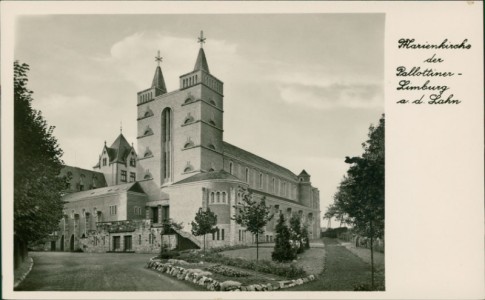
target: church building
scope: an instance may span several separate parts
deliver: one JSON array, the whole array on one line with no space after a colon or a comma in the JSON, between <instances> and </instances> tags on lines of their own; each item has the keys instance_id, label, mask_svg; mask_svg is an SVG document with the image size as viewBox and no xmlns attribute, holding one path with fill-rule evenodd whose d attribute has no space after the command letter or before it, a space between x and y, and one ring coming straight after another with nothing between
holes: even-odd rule
<instances>
[{"instance_id":1,"label":"church building","mask_svg":"<svg viewBox=\"0 0 485 300\"><path fill-rule=\"evenodd\" d=\"M60 227L46 247L52 250L96 252L118 251L159 253L161 245L171 248L194 248L201 247L202 236L196 237L191 234L191 224L198 210L209 208L217 215L218 231L206 237L207 245L211 247L254 243L256 238L231 219L241 199L241 188L248 188L255 199L265 198L275 216L267 225L259 242L274 242L277 217L281 212L288 219L293 214L299 214L309 229L310 238L318 238L320 233L320 206L318 189L312 186L309 174L303 169L298 175L279 165L224 141L224 83L211 73L203 46L205 39L202 34L199 38L200 47L193 70L180 76L178 89L169 92L165 84L160 55L155 58L158 63L151 85L137 94L137 136L136 149L121 133L109 147L105 144L100 150L100 155L92 171L68 166L61 173L70 179L70 185L66 187L64 216L60 223ZM184 225L170 234L163 235L161 224L169 220Z\"/></svg>"}]
</instances>

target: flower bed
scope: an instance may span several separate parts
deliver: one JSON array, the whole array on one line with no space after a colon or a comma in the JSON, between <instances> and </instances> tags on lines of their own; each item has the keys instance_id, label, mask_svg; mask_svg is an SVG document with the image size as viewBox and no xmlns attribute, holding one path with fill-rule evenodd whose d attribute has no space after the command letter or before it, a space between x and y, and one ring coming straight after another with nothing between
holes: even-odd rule
<instances>
[{"instance_id":1,"label":"flower bed","mask_svg":"<svg viewBox=\"0 0 485 300\"><path fill-rule=\"evenodd\" d=\"M249 273L237 270L236 270L233 268L228 267L218 264L207 268L205 268L209 271L220 274L225 276L232 277L246 277L250 275Z\"/></svg>"},{"instance_id":2,"label":"flower bed","mask_svg":"<svg viewBox=\"0 0 485 300\"><path fill-rule=\"evenodd\" d=\"M264 273L267 273L276 275L291 279L303 277L307 275L303 269L292 264L288 265L285 265L266 260L255 261L253 260L246 260L238 258L233 258L222 255L218 253L210 253L202 254L199 252L190 252L182 254L180 258L190 262L196 262L203 261L237 267Z\"/></svg>"},{"instance_id":3,"label":"flower bed","mask_svg":"<svg viewBox=\"0 0 485 300\"><path fill-rule=\"evenodd\" d=\"M310 275L306 277L296 279L283 281L274 284L263 282L256 284L244 285L240 282L231 280L227 280L222 282L215 280L211 278L212 274L210 271L206 271L199 269L189 268L190 264L187 262L180 260L170 260L172 263L157 261L153 258L148 262L147 267L156 271L170 275L180 280L190 281L191 282L198 285L203 286L207 289L213 291L270 291L283 289L303 284L304 283L315 280L315 275ZM186 264L187 268L179 266L174 266L173 263L177 263L182 265Z\"/></svg>"}]
</instances>

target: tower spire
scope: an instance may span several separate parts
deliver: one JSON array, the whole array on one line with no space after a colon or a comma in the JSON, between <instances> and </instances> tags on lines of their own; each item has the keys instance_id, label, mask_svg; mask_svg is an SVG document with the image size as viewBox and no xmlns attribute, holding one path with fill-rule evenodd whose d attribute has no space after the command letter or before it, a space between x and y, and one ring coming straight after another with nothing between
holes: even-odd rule
<instances>
[{"instance_id":1,"label":"tower spire","mask_svg":"<svg viewBox=\"0 0 485 300\"><path fill-rule=\"evenodd\" d=\"M200 47L197 59L195 64L194 71L203 70L207 72L208 73L210 73L207 61L203 47L203 43L204 44L206 39L203 35L203 30L202 32L201 30L200 35L198 38L198 44L199 42L201 46Z\"/></svg>"},{"instance_id":2,"label":"tower spire","mask_svg":"<svg viewBox=\"0 0 485 300\"><path fill-rule=\"evenodd\" d=\"M167 91L162 71L160 65L163 59L164 58L160 56L160 52L158 49L158 54L155 58L156 63L157 61L157 66L154 77L152 83L152 88L156 88L162 91L162 93L166 93Z\"/></svg>"}]
</instances>

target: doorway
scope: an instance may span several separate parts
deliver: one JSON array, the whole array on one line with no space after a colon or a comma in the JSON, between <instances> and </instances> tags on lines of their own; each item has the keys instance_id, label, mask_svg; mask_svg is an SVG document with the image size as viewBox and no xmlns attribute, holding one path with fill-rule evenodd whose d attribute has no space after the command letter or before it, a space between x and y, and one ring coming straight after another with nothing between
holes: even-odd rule
<instances>
[{"instance_id":1,"label":"doorway","mask_svg":"<svg viewBox=\"0 0 485 300\"><path fill-rule=\"evenodd\" d=\"M70 240L70 251L73 252L74 250L74 236L72 233Z\"/></svg>"},{"instance_id":2,"label":"doorway","mask_svg":"<svg viewBox=\"0 0 485 300\"><path fill-rule=\"evenodd\" d=\"M64 235L61 236L60 245L60 251L64 251Z\"/></svg>"},{"instance_id":3,"label":"doorway","mask_svg":"<svg viewBox=\"0 0 485 300\"><path fill-rule=\"evenodd\" d=\"M51 251L56 251L56 241L51 241Z\"/></svg>"},{"instance_id":4,"label":"doorway","mask_svg":"<svg viewBox=\"0 0 485 300\"><path fill-rule=\"evenodd\" d=\"M132 236L124 236L124 251L132 251Z\"/></svg>"}]
</instances>

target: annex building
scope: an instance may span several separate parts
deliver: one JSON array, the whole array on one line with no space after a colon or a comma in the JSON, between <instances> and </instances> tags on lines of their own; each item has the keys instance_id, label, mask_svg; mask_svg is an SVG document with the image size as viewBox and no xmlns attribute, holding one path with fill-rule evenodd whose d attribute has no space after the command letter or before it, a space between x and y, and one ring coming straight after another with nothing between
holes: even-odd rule
<instances>
[{"instance_id":1,"label":"annex building","mask_svg":"<svg viewBox=\"0 0 485 300\"><path fill-rule=\"evenodd\" d=\"M318 189L312 186L309 174L304 170L297 174L279 165L224 141L224 83L210 72L203 46L205 38L198 38L201 44L193 70L180 76L178 89L169 92L165 84L159 57L152 83L148 88L137 93L137 147L129 143L121 133L110 146L105 143L92 171L68 166L61 173L70 179L70 185L66 188L64 216L60 222L59 229L45 245L46 249L61 251L105 252L110 251L159 252L162 244L171 248L200 247L203 237L196 237L191 234L191 224L197 211L209 207L217 216L219 231L206 237L208 247L253 243L254 237L231 219L240 199L240 188L248 188L256 199L264 197L275 215L282 213L288 218L293 214L299 214L308 225L311 238L317 238L320 234L320 206ZM265 233L259 237L261 242L273 242L275 235L274 229L277 221L276 217L265 227ZM170 219L178 223L182 222L184 227L162 236L162 223Z\"/></svg>"}]
</instances>

